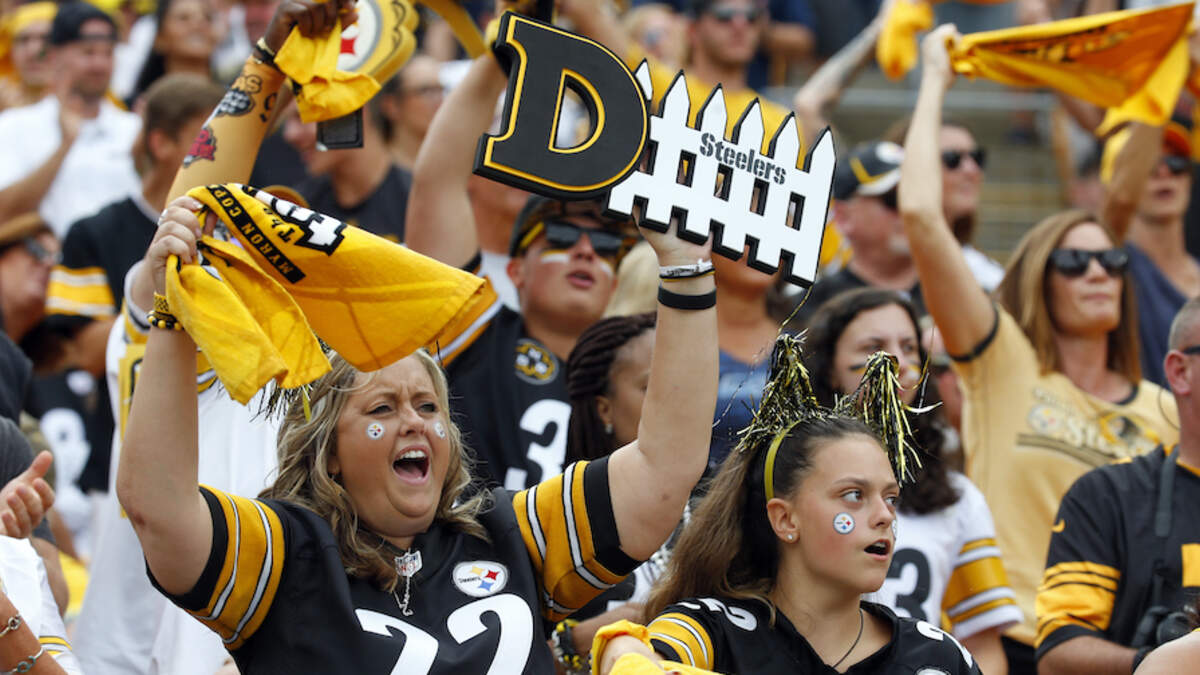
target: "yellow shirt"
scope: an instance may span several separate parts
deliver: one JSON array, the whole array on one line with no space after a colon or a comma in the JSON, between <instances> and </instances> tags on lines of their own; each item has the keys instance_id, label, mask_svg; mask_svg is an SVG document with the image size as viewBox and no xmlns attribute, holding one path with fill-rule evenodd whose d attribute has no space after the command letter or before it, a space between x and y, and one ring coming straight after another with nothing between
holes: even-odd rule
<instances>
[{"instance_id":1,"label":"yellow shirt","mask_svg":"<svg viewBox=\"0 0 1200 675\"><path fill-rule=\"evenodd\" d=\"M968 474L983 493L995 519L997 538L1009 580L1026 620L1008 632L1009 637L1032 646L1035 636L1034 601L1046 562L1051 531L1060 500L1077 478L1092 468L1149 451L1161 442L1168 445L1178 441L1178 432L1168 420L1178 420L1173 396L1153 383L1141 380L1132 399L1122 403L1110 403L1082 391L1060 373L1041 374L1033 346L1009 313L999 308L996 333L977 358L954 364L964 388L963 432Z\"/></svg>"}]
</instances>

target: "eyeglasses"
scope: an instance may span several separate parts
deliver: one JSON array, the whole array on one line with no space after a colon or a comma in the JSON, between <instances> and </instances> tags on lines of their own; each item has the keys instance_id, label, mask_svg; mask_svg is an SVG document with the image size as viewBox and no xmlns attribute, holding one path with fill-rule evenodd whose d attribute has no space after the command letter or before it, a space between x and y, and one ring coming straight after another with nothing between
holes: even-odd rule
<instances>
[{"instance_id":1,"label":"eyeglasses","mask_svg":"<svg viewBox=\"0 0 1200 675\"><path fill-rule=\"evenodd\" d=\"M582 228L570 222L546 219L544 223L546 239L551 248L565 250L574 246L579 240L582 235L586 234L594 251L602 257L616 258L626 243L626 238L618 234L600 229Z\"/></svg>"},{"instance_id":2,"label":"eyeglasses","mask_svg":"<svg viewBox=\"0 0 1200 675\"><path fill-rule=\"evenodd\" d=\"M946 169L953 170L958 169L965 157L970 157L980 170L984 169L986 164L986 151L981 147L977 147L971 151L951 150L946 150L941 153L942 161Z\"/></svg>"},{"instance_id":3,"label":"eyeglasses","mask_svg":"<svg viewBox=\"0 0 1200 675\"><path fill-rule=\"evenodd\" d=\"M1179 351L1186 355L1195 355L1200 354L1200 344L1196 345L1193 345L1179 349Z\"/></svg>"},{"instance_id":4,"label":"eyeglasses","mask_svg":"<svg viewBox=\"0 0 1200 675\"><path fill-rule=\"evenodd\" d=\"M1098 251L1075 249L1057 249L1051 252L1049 259L1050 264L1059 272L1065 276L1070 277L1082 276L1088 268L1092 259L1097 260L1109 276L1117 276L1123 273L1128 268L1129 260L1128 253L1122 249L1113 248Z\"/></svg>"},{"instance_id":5,"label":"eyeglasses","mask_svg":"<svg viewBox=\"0 0 1200 675\"><path fill-rule=\"evenodd\" d=\"M1190 172L1191 168L1191 160L1183 155L1169 154L1164 156L1160 160L1160 164L1165 165L1168 170L1172 175L1177 176Z\"/></svg>"},{"instance_id":6,"label":"eyeglasses","mask_svg":"<svg viewBox=\"0 0 1200 675\"><path fill-rule=\"evenodd\" d=\"M61 251L50 251L32 236L23 240L22 244L29 254L33 256L39 262L49 265L57 265L61 260Z\"/></svg>"},{"instance_id":7,"label":"eyeglasses","mask_svg":"<svg viewBox=\"0 0 1200 675\"><path fill-rule=\"evenodd\" d=\"M878 196L878 198L885 207L892 211L898 211L898 192L897 188L893 188Z\"/></svg>"},{"instance_id":8,"label":"eyeglasses","mask_svg":"<svg viewBox=\"0 0 1200 675\"><path fill-rule=\"evenodd\" d=\"M740 17L745 18L748 23L754 23L761 15L761 11L759 7L742 8L727 6L716 6L709 10L709 14L718 21L722 23L729 23Z\"/></svg>"}]
</instances>

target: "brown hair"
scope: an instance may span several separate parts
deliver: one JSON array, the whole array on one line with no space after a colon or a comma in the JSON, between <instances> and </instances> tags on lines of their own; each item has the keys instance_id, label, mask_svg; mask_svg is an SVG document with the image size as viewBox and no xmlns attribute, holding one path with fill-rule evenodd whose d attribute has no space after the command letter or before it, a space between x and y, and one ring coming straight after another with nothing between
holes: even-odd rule
<instances>
[{"instance_id":1,"label":"brown hair","mask_svg":"<svg viewBox=\"0 0 1200 675\"><path fill-rule=\"evenodd\" d=\"M174 139L187 124L198 117L208 116L222 99L225 90L207 78L193 74L174 74L161 77L148 88L144 94L145 108L142 134L146 155L149 156L149 133L158 130Z\"/></svg>"},{"instance_id":2,"label":"brown hair","mask_svg":"<svg viewBox=\"0 0 1200 675\"><path fill-rule=\"evenodd\" d=\"M1061 370L1062 360L1054 340L1056 331L1050 311L1046 278L1049 271L1049 256L1071 228L1086 223L1098 224L1113 243L1117 241L1115 235L1092 214L1075 208L1045 218L1026 233L1018 243L995 294L997 301L1015 320L1032 344L1043 373ZM1141 380L1139 349L1136 320L1137 314L1131 279L1125 276L1122 284L1120 304L1121 315L1117 327L1108 333L1107 368L1122 374L1134 384Z\"/></svg>"},{"instance_id":3,"label":"brown hair","mask_svg":"<svg viewBox=\"0 0 1200 675\"><path fill-rule=\"evenodd\" d=\"M767 597L774 585L779 565L779 542L766 516L765 462L771 440L769 436L755 447L738 449L730 453L713 479L708 493L697 507L671 554L665 574L652 590L644 609L644 621L649 622L669 605L682 599L717 596L761 601L769 607L774 619L774 608ZM777 450L773 472L774 494L786 498L793 494L811 468L815 452L829 442L855 435L864 435L879 443L878 437L860 419L838 414L805 417L789 430Z\"/></svg>"},{"instance_id":4,"label":"brown hair","mask_svg":"<svg viewBox=\"0 0 1200 675\"><path fill-rule=\"evenodd\" d=\"M330 353L332 370L312 384L308 395L310 412L307 417L299 397L288 406L278 433L278 477L259 497L290 502L310 509L330 524L347 574L368 580L389 593L396 587L399 577L383 539L374 533L360 527L358 516L345 489L329 473L329 460L337 451L337 424L351 394L365 385L373 375L366 373L367 381L355 384L360 372L335 353ZM450 443L450 461L434 521L486 540L486 532L475 518L487 505L485 492L463 499L470 482L469 459L458 428L449 416L448 387L444 373L429 354L419 350L415 355L427 371L433 383L439 406L444 415Z\"/></svg>"}]
</instances>

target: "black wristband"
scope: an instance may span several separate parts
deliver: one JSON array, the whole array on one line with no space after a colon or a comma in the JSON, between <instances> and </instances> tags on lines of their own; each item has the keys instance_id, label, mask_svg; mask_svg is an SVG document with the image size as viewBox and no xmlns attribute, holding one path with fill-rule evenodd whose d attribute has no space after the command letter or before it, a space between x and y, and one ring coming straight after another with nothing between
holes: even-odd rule
<instances>
[{"instance_id":1,"label":"black wristband","mask_svg":"<svg viewBox=\"0 0 1200 675\"><path fill-rule=\"evenodd\" d=\"M716 303L716 290L698 295L687 295L672 292L660 285L658 296L658 302L667 307L680 310L702 310L714 307Z\"/></svg>"}]
</instances>

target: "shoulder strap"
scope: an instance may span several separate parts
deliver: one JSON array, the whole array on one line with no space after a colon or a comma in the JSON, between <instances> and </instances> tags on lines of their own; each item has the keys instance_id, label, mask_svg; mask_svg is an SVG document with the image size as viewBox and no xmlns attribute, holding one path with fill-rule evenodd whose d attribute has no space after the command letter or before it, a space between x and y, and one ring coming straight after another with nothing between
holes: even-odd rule
<instances>
[{"instance_id":1,"label":"shoulder strap","mask_svg":"<svg viewBox=\"0 0 1200 675\"><path fill-rule=\"evenodd\" d=\"M1167 538L1170 533L1172 514L1173 488L1175 468L1179 451L1177 444L1165 459L1160 471L1158 497L1155 515L1154 526L1155 536L1161 539Z\"/></svg>"}]
</instances>

